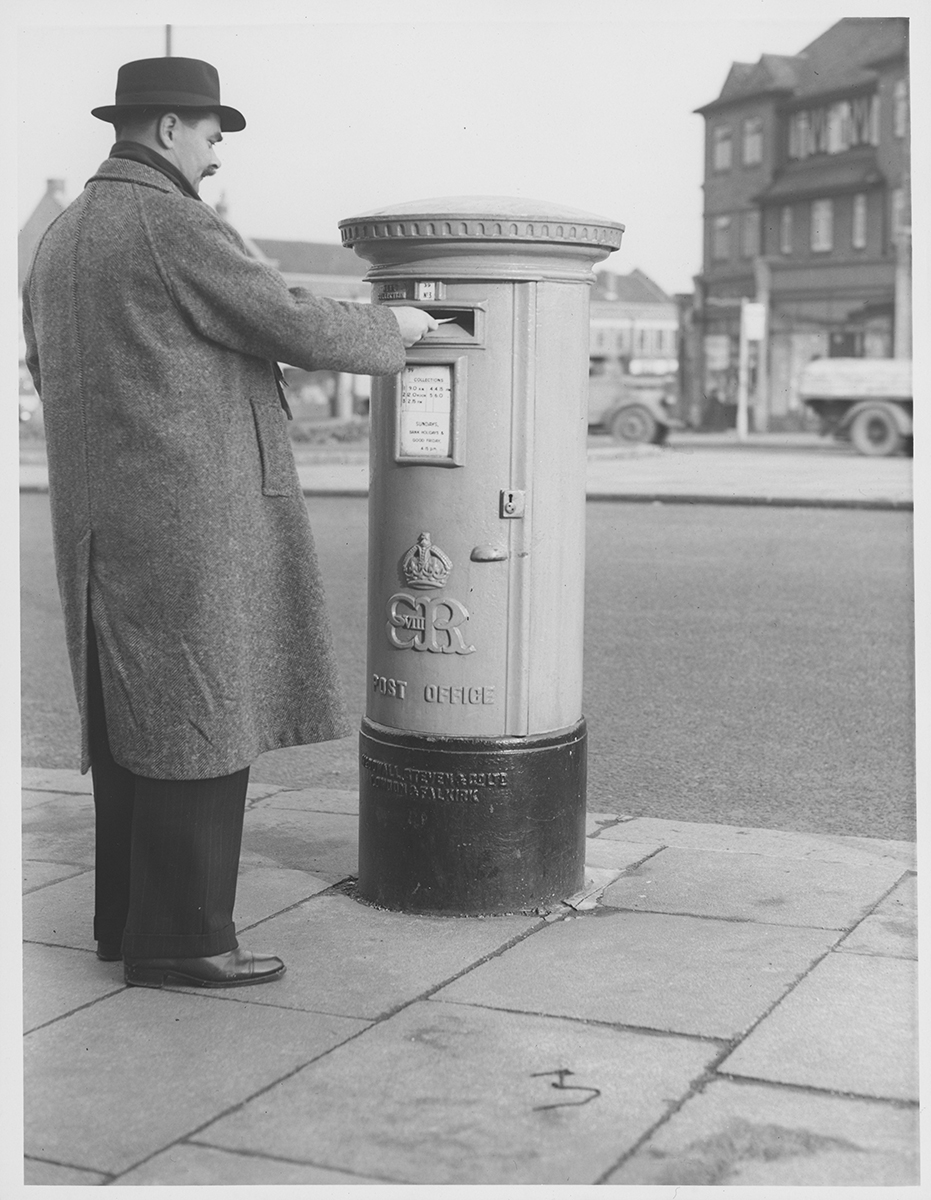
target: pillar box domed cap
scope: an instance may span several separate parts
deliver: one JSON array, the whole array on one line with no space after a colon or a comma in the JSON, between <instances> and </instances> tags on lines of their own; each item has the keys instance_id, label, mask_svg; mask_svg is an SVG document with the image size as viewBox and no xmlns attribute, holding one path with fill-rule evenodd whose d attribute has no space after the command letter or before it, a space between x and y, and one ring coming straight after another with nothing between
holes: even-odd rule
<instances>
[{"instance_id":1,"label":"pillar box domed cap","mask_svg":"<svg viewBox=\"0 0 931 1200\"><path fill-rule=\"evenodd\" d=\"M359 243L413 241L421 242L506 242L563 244L600 248L605 255L620 247L624 226L617 222L586 212L532 199L502 196L459 196L408 201L346 219L339 223L343 245L350 249Z\"/></svg>"}]
</instances>

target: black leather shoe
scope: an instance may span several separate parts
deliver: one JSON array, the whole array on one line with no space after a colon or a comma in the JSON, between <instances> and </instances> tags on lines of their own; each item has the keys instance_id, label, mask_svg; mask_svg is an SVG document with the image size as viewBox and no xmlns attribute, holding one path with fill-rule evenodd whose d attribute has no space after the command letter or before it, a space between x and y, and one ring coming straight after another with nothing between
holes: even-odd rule
<instances>
[{"instance_id":1,"label":"black leather shoe","mask_svg":"<svg viewBox=\"0 0 931 1200\"><path fill-rule=\"evenodd\" d=\"M259 955L238 946L235 950L215 956L191 958L124 959L124 978L127 985L159 988L168 985L213 988L223 988L265 983L281 977L285 971L285 965L281 959L270 955Z\"/></svg>"},{"instance_id":2,"label":"black leather shoe","mask_svg":"<svg viewBox=\"0 0 931 1200\"><path fill-rule=\"evenodd\" d=\"M105 962L113 962L122 960L121 942L110 942L103 940L97 941L96 955L99 960Z\"/></svg>"}]
</instances>

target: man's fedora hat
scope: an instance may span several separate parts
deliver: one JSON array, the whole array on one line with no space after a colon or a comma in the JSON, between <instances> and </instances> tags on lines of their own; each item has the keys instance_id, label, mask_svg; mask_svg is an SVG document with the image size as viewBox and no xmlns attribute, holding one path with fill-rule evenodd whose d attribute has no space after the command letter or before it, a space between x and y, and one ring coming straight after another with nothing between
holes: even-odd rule
<instances>
[{"instance_id":1,"label":"man's fedora hat","mask_svg":"<svg viewBox=\"0 0 931 1200\"><path fill-rule=\"evenodd\" d=\"M202 60L167 56L130 62L119 68L114 105L93 108L92 115L103 121L114 122L129 109L144 107L197 109L218 112L222 132L236 132L245 128L246 120L238 110L220 104L220 89L218 72L212 65Z\"/></svg>"}]
</instances>

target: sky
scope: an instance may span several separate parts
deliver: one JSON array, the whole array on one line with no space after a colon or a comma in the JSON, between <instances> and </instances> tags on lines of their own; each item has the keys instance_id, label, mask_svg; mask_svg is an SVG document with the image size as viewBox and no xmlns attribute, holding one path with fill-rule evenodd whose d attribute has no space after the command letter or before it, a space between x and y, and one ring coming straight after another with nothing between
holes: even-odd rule
<instances>
[{"instance_id":1,"label":"sky","mask_svg":"<svg viewBox=\"0 0 931 1200\"><path fill-rule=\"evenodd\" d=\"M165 24L171 24L172 54L207 59L220 70L222 100L245 113L247 130L227 136L221 148L222 170L201 189L209 203L224 195L232 224L249 237L339 242L339 220L405 200L462 195L500 195L544 200L608 217L627 226L621 248L605 265L625 273L638 266L669 292L689 291L700 267L703 119L692 110L718 96L732 61L756 62L762 53L796 53L843 15L903 15L910 5L854 0L740 0L652 0L475 1L458 7L419 0L267 1L70 3L14 3L18 49L18 226L28 217L52 177L65 180L67 199L74 199L112 144L112 127L89 116L91 107L112 102L118 65L166 52Z\"/></svg>"}]
</instances>

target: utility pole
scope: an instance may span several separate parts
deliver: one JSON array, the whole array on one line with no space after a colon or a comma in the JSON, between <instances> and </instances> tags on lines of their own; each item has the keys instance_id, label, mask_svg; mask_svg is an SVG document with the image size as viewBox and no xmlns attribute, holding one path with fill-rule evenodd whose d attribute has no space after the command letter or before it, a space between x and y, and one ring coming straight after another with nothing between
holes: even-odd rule
<instances>
[{"instance_id":1,"label":"utility pole","mask_svg":"<svg viewBox=\"0 0 931 1200\"><path fill-rule=\"evenodd\" d=\"M746 310L748 301L742 296L740 309L739 336L738 379L736 425L737 441L746 442L748 435L748 394L749 348L747 334Z\"/></svg>"},{"instance_id":2,"label":"utility pole","mask_svg":"<svg viewBox=\"0 0 931 1200\"><path fill-rule=\"evenodd\" d=\"M171 25L165 25L165 56L169 58L172 54L172 29Z\"/></svg>"},{"instance_id":3,"label":"utility pole","mask_svg":"<svg viewBox=\"0 0 931 1200\"><path fill-rule=\"evenodd\" d=\"M756 301L762 308L762 323L761 336L758 345L755 426L756 431L764 432L769 428L770 405L770 320L772 268L769 261L759 255L754 261L754 271L756 283Z\"/></svg>"}]
</instances>

